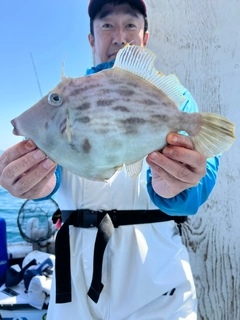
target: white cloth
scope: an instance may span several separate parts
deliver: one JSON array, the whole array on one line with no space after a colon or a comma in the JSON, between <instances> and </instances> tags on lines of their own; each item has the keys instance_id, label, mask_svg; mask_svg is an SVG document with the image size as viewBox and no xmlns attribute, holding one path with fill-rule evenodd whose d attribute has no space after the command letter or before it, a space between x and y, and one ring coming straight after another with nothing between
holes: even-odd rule
<instances>
[{"instance_id":1,"label":"white cloth","mask_svg":"<svg viewBox=\"0 0 240 320\"><path fill-rule=\"evenodd\" d=\"M47 299L50 294L50 290L52 281L52 277L48 278L46 276L42 275L43 276L34 276L30 282L28 290L28 301L30 305L36 308L41 310L42 309L44 304L48 301Z\"/></svg>"},{"instance_id":2,"label":"white cloth","mask_svg":"<svg viewBox=\"0 0 240 320\"><path fill-rule=\"evenodd\" d=\"M47 320L64 320L68 318L82 320L176 320L184 319L191 320L197 320L197 303L192 275L187 251L181 240L177 227L173 221L159 223L139 225L121 226L116 229L110 240L104 253L102 279L104 286L97 305L87 295L92 276L94 244L97 230L95 228L85 229L71 227L70 234L71 260L72 297L72 302L64 304L55 304L55 285L54 276ZM63 169L62 183L59 191L57 200L61 209L88 208L94 210L101 209L105 210L116 209L122 210L133 209L156 209L149 199L146 188L146 162L141 174L137 179L129 178L124 170L117 173L108 183L88 181L73 175ZM175 287L175 291L172 296L170 293Z\"/></svg>"},{"instance_id":3,"label":"white cloth","mask_svg":"<svg viewBox=\"0 0 240 320\"><path fill-rule=\"evenodd\" d=\"M30 282L27 295L28 295L28 303L32 306L38 309L42 309L44 303L49 304L49 300L50 290L52 282L52 276L48 277L44 275L39 275L33 277ZM36 250L35 250L31 252L24 258L24 259L22 263L22 267L25 267L28 263L34 259L35 259L37 264L39 264L46 260L48 258L50 258L53 264L53 269L55 265L55 255L54 255Z\"/></svg>"},{"instance_id":4,"label":"white cloth","mask_svg":"<svg viewBox=\"0 0 240 320\"><path fill-rule=\"evenodd\" d=\"M46 260L48 258L50 258L53 264L53 268L55 265L55 255L51 254L36 250L35 250L27 254L22 263L22 268L23 268L34 259L35 259L37 264L39 264Z\"/></svg>"}]
</instances>

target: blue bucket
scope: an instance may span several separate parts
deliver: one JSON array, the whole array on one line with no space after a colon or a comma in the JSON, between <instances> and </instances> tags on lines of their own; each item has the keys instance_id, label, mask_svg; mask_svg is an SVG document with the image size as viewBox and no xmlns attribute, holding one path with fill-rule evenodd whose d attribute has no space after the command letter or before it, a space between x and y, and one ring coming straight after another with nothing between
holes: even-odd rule
<instances>
[{"instance_id":1,"label":"blue bucket","mask_svg":"<svg viewBox=\"0 0 240 320\"><path fill-rule=\"evenodd\" d=\"M4 219L0 217L0 287L5 281L5 275L6 271L8 268L8 257L7 250L6 231L6 224Z\"/></svg>"}]
</instances>

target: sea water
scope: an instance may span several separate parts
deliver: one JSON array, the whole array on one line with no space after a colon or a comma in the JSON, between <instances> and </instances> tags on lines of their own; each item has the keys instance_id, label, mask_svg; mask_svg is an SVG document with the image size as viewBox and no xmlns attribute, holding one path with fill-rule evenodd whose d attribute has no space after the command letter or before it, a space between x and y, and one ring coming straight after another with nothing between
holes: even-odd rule
<instances>
[{"instance_id":1,"label":"sea water","mask_svg":"<svg viewBox=\"0 0 240 320\"><path fill-rule=\"evenodd\" d=\"M0 186L0 217L4 218L6 222L7 232L7 241L10 242L16 242L23 241L23 240L20 235L17 224L17 220L18 212L22 205L26 200L19 199L15 197L11 196L11 194Z\"/></svg>"},{"instance_id":2,"label":"sea water","mask_svg":"<svg viewBox=\"0 0 240 320\"><path fill-rule=\"evenodd\" d=\"M57 203L52 199L41 201L25 200L14 197L7 191L0 186L0 216L4 219L6 223L7 233L7 242L20 242L27 239L22 238L24 235L28 226L27 223L29 221L33 221L32 225L34 229L42 230L48 226L48 221L51 220L52 215L58 208Z\"/></svg>"}]
</instances>

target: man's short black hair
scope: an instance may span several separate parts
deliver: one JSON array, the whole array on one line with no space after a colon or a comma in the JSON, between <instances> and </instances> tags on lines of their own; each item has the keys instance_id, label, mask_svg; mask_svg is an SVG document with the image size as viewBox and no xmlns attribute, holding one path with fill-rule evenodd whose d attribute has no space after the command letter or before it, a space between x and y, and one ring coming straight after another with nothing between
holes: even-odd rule
<instances>
[{"instance_id":1,"label":"man's short black hair","mask_svg":"<svg viewBox=\"0 0 240 320\"><path fill-rule=\"evenodd\" d=\"M137 10L139 11L137 7L132 4L133 3L126 1L128 0L113 0L108 2L114 4L114 6L124 3L129 3L129 5L130 5L132 9ZM147 16L143 15L144 19L144 36L148 30L148 21ZM94 37L94 32L93 23L94 19L91 19L90 17L90 32Z\"/></svg>"}]
</instances>

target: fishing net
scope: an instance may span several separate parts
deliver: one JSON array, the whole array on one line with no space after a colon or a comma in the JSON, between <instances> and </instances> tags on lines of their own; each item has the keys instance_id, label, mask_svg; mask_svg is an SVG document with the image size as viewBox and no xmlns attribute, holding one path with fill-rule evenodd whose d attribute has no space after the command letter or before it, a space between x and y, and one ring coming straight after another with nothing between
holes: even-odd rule
<instances>
[{"instance_id":1,"label":"fishing net","mask_svg":"<svg viewBox=\"0 0 240 320\"><path fill-rule=\"evenodd\" d=\"M23 203L18 213L17 222L18 228L21 235L24 240L31 243L39 243L43 241L47 240L53 236L56 231L55 225L53 224L52 219L53 214L59 209L58 205L52 198L47 200L39 201L28 200Z\"/></svg>"}]
</instances>

